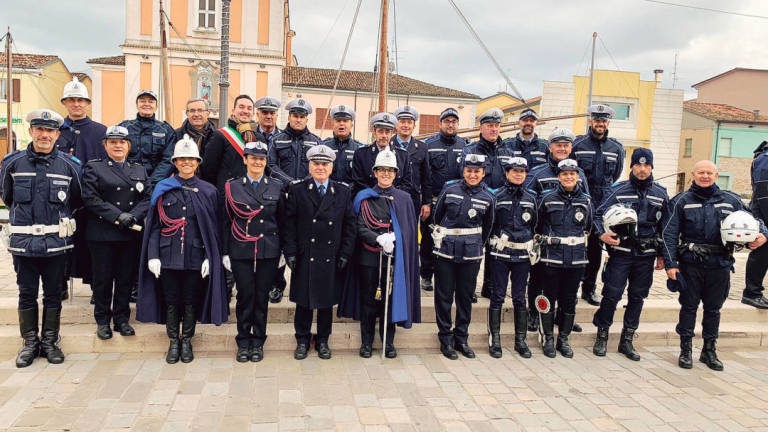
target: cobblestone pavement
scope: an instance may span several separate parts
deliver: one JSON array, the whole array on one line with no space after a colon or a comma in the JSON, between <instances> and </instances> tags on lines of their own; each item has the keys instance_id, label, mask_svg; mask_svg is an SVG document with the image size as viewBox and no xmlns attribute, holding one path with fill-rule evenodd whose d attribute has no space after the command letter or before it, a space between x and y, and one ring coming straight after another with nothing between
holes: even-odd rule
<instances>
[{"instance_id":1,"label":"cobblestone pavement","mask_svg":"<svg viewBox=\"0 0 768 432\"><path fill-rule=\"evenodd\" d=\"M711 431L768 430L768 351L722 352L726 371L713 373L697 361L693 370L680 370L676 365L677 349L646 347L640 350L644 360L636 363L614 353L596 363L586 348L577 350L574 359L545 359L537 349L532 359L522 360L508 350L499 361L483 353L473 360L448 361L435 352L404 352L395 360L361 359L353 352L336 353L330 361L311 356L305 361L294 361L289 352L268 353L262 363L237 364L231 355L199 354L191 364L168 365L156 354L72 354L62 365L50 365L39 358L31 368L16 370L11 360L0 363L0 431L44 430L89 431L103 430L164 431L301 431L305 430L348 431L542 431L546 430Z\"/></svg>"}]
</instances>

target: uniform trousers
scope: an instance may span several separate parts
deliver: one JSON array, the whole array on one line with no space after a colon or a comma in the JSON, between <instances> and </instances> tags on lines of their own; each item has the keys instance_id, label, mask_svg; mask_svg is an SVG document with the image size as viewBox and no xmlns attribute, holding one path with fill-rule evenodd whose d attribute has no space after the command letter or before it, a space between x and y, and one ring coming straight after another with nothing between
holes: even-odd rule
<instances>
[{"instance_id":1,"label":"uniform trousers","mask_svg":"<svg viewBox=\"0 0 768 432\"><path fill-rule=\"evenodd\" d=\"M94 317L97 324L102 325L109 325L111 320L116 325L128 322L130 317L129 299L131 290L137 278L138 264L136 257L140 251L139 241L93 241L88 243L92 264L92 285L94 300Z\"/></svg>"},{"instance_id":2,"label":"uniform trousers","mask_svg":"<svg viewBox=\"0 0 768 432\"><path fill-rule=\"evenodd\" d=\"M180 270L162 269L160 276L164 297L167 305L175 305L179 306L196 305L198 295L198 291L202 281L200 270Z\"/></svg>"},{"instance_id":3,"label":"uniform trousers","mask_svg":"<svg viewBox=\"0 0 768 432\"><path fill-rule=\"evenodd\" d=\"M549 300L551 312L558 308L560 313L571 314L575 314L576 297L579 283L583 275L584 271L584 267L552 267L547 265L543 265L540 274L543 287L543 294Z\"/></svg>"},{"instance_id":4,"label":"uniform trousers","mask_svg":"<svg viewBox=\"0 0 768 432\"><path fill-rule=\"evenodd\" d=\"M481 262L458 263L437 257L435 265L435 280L434 297L436 318L439 339L442 345L452 347L456 344L466 344L468 336L468 327L471 321L472 295L475 289ZM452 331L451 308L455 298L456 307L456 321Z\"/></svg>"},{"instance_id":5,"label":"uniform trousers","mask_svg":"<svg viewBox=\"0 0 768 432\"><path fill-rule=\"evenodd\" d=\"M67 262L67 254L48 257L33 257L13 256L14 266L17 272L17 282L19 289L19 301L18 306L19 310L32 309L37 309L37 300L41 279L43 288L43 305L45 309L61 309L61 283Z\"/></svg>"},{"instance_id":6,"label":"uniform trousers","mask_svg":"<svg viewBox=\"0 0 768 432\"><path fill-rule=\"evenodd\" d=\"M388 267L386 262L382 265L381 276L379 279L379 267L358 265L358 273L360 281L360 299L361 303L360 308L361 342L365 345L372 345L374 338L376 323L378 319L379 325L379 335L383 341L383 330L385 325L387 330L387 337L386 344L393 344L395 330L395 326L391 321L392 308L391 297L386 319L386 321L384 315L384 296L387 290L387 275ZM376 300L375 298L377 287L381 288L382 300Z\"/></svg>"},{"instance_id":7,"label":"uniform trousers","mask_svg":"<svg viewBox=\"0 0 768 432\"><path fill-rule=\"evenodd\" d=\"M598 271L599 271L602 259L602 245L598 236L594 233L590 233L588 237L587 250L587 255L588 263L583 272L583 285L582 292L591 292L595 290Z\"/></svg>"},{"instance_id":8,"label":"uniform trousers","mask_svg":"<svg viewBox=\"0 0 768 432\"><path fill-rule=\"evenodd\" d=\"M236 304L235 310L237 319L237 330L236 341L239 348L254 347L262 347L267 337L266 333L269 299L268 295L277 272L279 258L257 260L254 272L254 261L249 259L232 259L231 264L233 276L237 285Z\"/></svg>"},{"instance_id":9,"label":"uniform trousers","mask_svg":"<svg viewBox=\"0 0 768 432\"><path fill-rule=\"evenodd\" d=\"M704 339L716 339L719 334L720 310L728 296L730 285L730 271L729 267L715 268L692 264L680 263L680 270L685 282L685 289L681 288L679 292L679 302L681 306L676 332L682 337L693 337L697 311L699 303L703 303L702 335Z\"/></svg>"},{"instance_id":10,"label":"uniform trousers","mask_svg":"<svg viewBox=\"0 0 768 432\"><path fill-rule=\"evenodd\" d=\"M309 344L311 336L311 326L313 318L313 309L296 304L294 320L295 336L298 344ZM317 308L317 327L316 342L327 342L332 330L333 312L333 307L326 308Z\"/></svg>"},{"instance_id":11,"label":"uniform trousers","mask_svg":"<svg viewBox=\"0 0 768 432\"><path fill-rule=\"evenodd\" d=\"M493 288L490 300L490 309L501 309L503 305L509 283L511 282L511 286L512 302L515 309L521 308L525 309L526 305L525 294L528 277L531 267L530 261L511 262L490 258L491 273L493 278Z\"/></svg>"},{"instance_id":12,"label":"uniform trousers","mask_svg":"<svg viewBox=\"0 0 768 432\"><path fill-rule=\"evenodd\" d=\"M629 299L624 312L623 328L634 329L638 328L644 300L648 296L650 288L653 282L653 275L656 258L654 256L640 257L626 256L617 254L610 257L604 268L602 277L603 285L601 303L593 318L593 324L599 328L609 328L612 324L616 308L623 295L628 283L627 295Z\"/></svg>"},{"instance_id":13,"label":"uniform trousers","mask_svg":"<svg viewBox=\"0 0 768 432\"><path fill-rule=\"evenodd\" d=\"M434 243L431 234L431 230L429 226L434 223L431 214L425 221L420 221L419 226L421 238L419 253L420 257L420 276L426 279L431 279L434 274L435 268L435 257L433 253Z\"/></svg>"},{"instance_id":14,"label":"uniform trousers","mask_svg":"<svg viewBox=\"0 0 768 432\"><path fill-rule=\"evenodd\" d=\"M763 245L749 253L746 266L746 286L743 292L743 297L750 298L758 298L762 296L764 290L763 281L768 271L768 245Z\"/></svg>"}]
</instances>

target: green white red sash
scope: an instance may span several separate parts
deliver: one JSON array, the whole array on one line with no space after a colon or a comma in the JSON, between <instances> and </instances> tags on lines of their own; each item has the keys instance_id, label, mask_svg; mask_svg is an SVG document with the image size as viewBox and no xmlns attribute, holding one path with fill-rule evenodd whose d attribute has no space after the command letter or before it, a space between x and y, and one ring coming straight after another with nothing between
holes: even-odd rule
<instances>
[{"instance_id":1,"label":"green white red sash","mask_svg":"<svg viewBox=\"0 0 768 432\"><path fill-rule=\"evenodd\" d=\"M236 151L241 155L239 156L244 156L244 148L245 144L240 135L237 131L229 126L227 126L220 129L219 130Z\"/></svg>"}]
</instances>

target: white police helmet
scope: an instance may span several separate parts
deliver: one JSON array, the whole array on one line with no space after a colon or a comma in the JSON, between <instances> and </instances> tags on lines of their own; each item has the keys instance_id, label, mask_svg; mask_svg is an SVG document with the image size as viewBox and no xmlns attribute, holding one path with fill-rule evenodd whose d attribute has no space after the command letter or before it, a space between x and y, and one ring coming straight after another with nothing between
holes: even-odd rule
<instances>
[{"instance_id":1,"label":"white police helmet","mask_svg":"<svg viewBox=\"0 0 768 432\"><path fill-rule=\"evenodd\" d=\"M178 158L194 158L198 160L198 161L202 161L202 158L200 157L198 148L196 142L190 138L188 134L184 134L184 137L176 143L174 148L174 152L171 158L172 162L173 161Z\"/></svg>"},{"instance_id":2,"label":"white police helmet","mask_svg":"<svg viewBox=\"0 0 768 432\"><path fill-rule=\"evenodd\" d=\"M732 213L725 218L721 224L721 237L723 244L733 243L743 245L755 241L760 233L759 230L760 226L758 221L749 213L743 210L739 210Z\"/></svg>"},{"instance_id":3,"label":"white police helmet","mask_svg":"<svg viewBox=\"0 0 768 432\"><path fill-rule=\"evenodd\" d=\"M625 237L635 234L638 221L638 217L635 210L621 204L615 204L607 209L603 215L603 227L606 232L612 232Z\"/></svg>"},{"instance_id":4,"label":"white police helmet","mask_svg":"<svg viewBox=\"0 0 768 432\"><path fill-rule=\"evenodd\" d=\"M382 150L377 156L373 168L375 170L380 167L386 167L393 168L396 170L398 170L397 162L395 153L390 150Z\"/></svg>"},{"instance_id":5,"label":"white police helmet","mask_svg":"<svg viewBox=\"0 0 768 432\"><path fill-rule=\"evenodd\" d=\"M61 99L62 103L66 98L80 98L88 100L90 103L91 99L89 97L87 88L84 84L79 81L77 77L72 77L72 80L65 85L63 91Z\"/></svg>"}]
</instances>

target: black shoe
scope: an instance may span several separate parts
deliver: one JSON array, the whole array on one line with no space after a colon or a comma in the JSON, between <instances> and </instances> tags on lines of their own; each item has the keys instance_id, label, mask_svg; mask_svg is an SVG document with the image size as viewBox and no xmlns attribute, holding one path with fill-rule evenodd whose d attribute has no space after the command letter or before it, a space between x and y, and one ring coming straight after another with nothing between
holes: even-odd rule
<instances>
[{"instance_id":1,"label":"black shoe","mask_svg":"<svg viewBox=\"0 0 768 432\"><path fill-rule=\"evenodd\" d=\"M58 364L63 363L65 357L62 351L57 345L60 339L59 330L60 332L60 319L61 309L44 309L43 316L43 320L42 335L40 347L40 355L47 358L48 362L54 364Z\"/></svg>"},{"instance_id":2,"label":"black shoe","mask_svg":"<svg viewBox=\"0 0 768 432\"><path fill-rule=\"evenodd\" d=\"M114 330L119 332L122 336L133 336L135 335L135 331L133 327L127 322L124 322L119 324L115 324L114 329Z\"/></svg>"},{"instance_id":3,"label":"black shoe","mask_svg":"<svg viewBox=\"0 0 768 432\"><path fill-rule=\"evenodd\" d=\"M746 297L742 296L741 303L749 305L759 309L768 309L768 299L763 296L751 298L752 297Z\"/></svg>"},{"instance_id":4,"label":"black shoe","mask_svg":"<svg viewBox=\"0 0 768 432\"><path fill-rule=\"evenodd\" d=\"M272 303L278 303L282 300L283 294L283 289L280 288L276 286L273 286L269 292L269 301Z\"/></svg>"},{"instance_id":5,"label":"black shoe","mask_svg":"<svg viewBox=\"0 0 768 432\"><path fill-rule=\"evenodd\" d=\"M530 358L532 355L526 341L527 331L526 333L527 328L528 312L523 308L515 308L514 311L515 337L515 343L514 347L515 351L519 353L522 358Z\"/></svg>"},{"instance_id":6,"label":"black shoe","mask_svg":"<svg viewBox=\"0 0 768 432\"><path fill-rule=\"evenodd\" d=\"M528 329L527 327L528 332L536 332L538 331L539 323L539 319L538 312L534 309L530 309L527 323Z\"/></svg>"},{"instance_id":7,"label":"black shoe","mask_svg":"<svg viewBox=\"0 0 768 432\"><path fill-rule=\"evenodd\" d=\"M595 342L593 346L593 354L597 356L605 356L607 351L607 344L609 336L609 328L598 328L596 337Z\"/></svg>"},{"instance_id":8,"label":"black shoe","mask_svg":"<svg viewBox=\"0 0 768 432\"><path fill-rule=\"evenodd\" d=\"M294 352L294 358L297 360L302 360L306 358L308 354L308 344L306 343L298 343L296 348Z\"/></svg>"},{"instance_id":9,"label":"black shoe","mask_svg":"<svg viewBox=\"0 0 768 432\"><path fill-rule=\"evenodd\" d=\"M385 350L385 357L391 359L398 357L397 356L397 351L393 344L387 344Z\"/></svg>"},{"instance_id":10,"label":"black shoe","mask_svg":"<svg viewBox=\"0 0 768 432\"><path fill-rule=\"evenodd\" d=\"M620 341L618 348L618 352L623 354L631 360L635 361L639 361L641 358L639 354L635 350L633 344L633 340L635 333L635 329L627 328L623 328Z\"/></svg>"},{"instance_id":11,"label":"black shoe","mask_svg":"<svg viewBox=\"0 0 768 432\"><path fill-rule=\"evenodd\" d=\"M721 371L725 368L722 363L718 358L716 352L716 339L704 339L704 346L702 349L699 360L707 365L711 369L717 371Z\"/></svg>"},{"instance_id":12,"label":"black shoe","mask_svg":"<svg viewBox=\"0 0 768 432\"><path fill-rule=\"evenodd\" d=\"M131 291L129 297L129 302L131 303L135 303L137 302L138 290L138 284L136 283L131 289Z\"/></svg>"},{"instance_id":13,"label":"black shoe","mask_svg":"<svg viewBox=\"0 0 768 432\"><path fill-rule=\"evenodd\" d=\"M500 327L501 323L501 309L492 309L488 308L488 318L487 316L489 343L489 355L493 358L501 358L503 354L501 343Z\"/></svg>"},{"instance_id":14,"label":"black shoe","mask_svg":"<svg viewBox=\"0 0 768 432\"><path fill-rule=\"evenodd\" d=\"M587 302L589 304L595 306L600 306L600 299L596 293L595 289L589 290L585 290L583 286L582 287L582 293L581 298Z\"/></svg>"},{"instance_id":15,"label":"black shoe","mask_svg":"<svg viewBox=\"0 0 768 432\"><path fill-rule=\"evenodd\" d=\"M574 325L575 314L563 313L559 328L556 348L565 358L572 358L574 353L569 343L569 337Z\"/></svg>"},{"instance_id":16,"label":"black shoe","mask_svg":"<svg viewBox=\"0 0 768 432\"><path fill-rule=\"evenodd\" d=\"M263 359L264 355L263 348L262 346L257 346L252 348L250 359L251 362L259 362Z\"/></svg>"},{"instance_id":17,"label":"black shoe","mask_svg":"<svg viewBox=\"0 0 768 432\"><path fill-rule=\"evenodd\" d=\"M38 337L38 308L32 309L18 310L20 332L24 342L16 358L16 367L21 368L30 366L34 360L40 353L40 340Z\"/></svg>"},{"instance_id":18,"label":"black shoe","mask_svg":"<svg viewBox=\"0 0 768 432\"><path fill-rule=\"evenodd\" d=\"M365 358L371 358L372 356L372 346L370 345L363 344L360 348L359 353L360 357Z\"/></svg>"},{"instance_id":19,"label":"black shoe","mask_svg":"<svg viewBox=\"0 0 768 432\"><path fill-rule=\"evenodd\" d=\"M64 288L61 293L61 300L63 301L69 299L69 292L67 288Z\"/></svg>"},{"instance_id":20,"label":"black shoe","mask_svg":"<svg viewBox=\"0 0 768 432\"><path fill-rule=\"evenodd\" d=\"M451 360L457 360L458 356L454 348L445 345L441 345L440 349L442 354L447 358Z\"/></svg>"},{"instance_id":21,"label":"black shoe","mask_svg":"<svg viewBox=\"0 0 768 432\"><path fill-rule=\"evenodd\" d=\"M330 359L332 355L331 350L328 345L329 344L325 341L319 342L316 341L315 348L318 353L318 357L325 360Z\"/></svg>"},{"instance_id":22,"label":"black shoe","mask_svg":"<svg viewBox=\"0 0 768 432\"><path fill-rule=\"evenodd\" d=\"M167 352L166 358L166 362L170 364L174 364L178 362L180 358L180 341L177 339L171 339L169 344L169 348Z\"/></svg>"},{"instance_id":23,"label":"black shoe","mask_svg":"<svg viewBox=\"0 0 768 432\"><path fill-rule=\"evenodd\" d=\"M472 359L476 357L474 351L470 348L468 344L464 343L457 343L455 346L456 351L460 352L464 357Z\"/></svg>"},{"instance_id":24,"label":"black shoe","mask_svg":"<svg viewBox=\"0 0 768 432\"><path fill-rule=\"evenodd\" d=\"M183 363L188 363L194 361L194 356L191 342L191 338L183 338L181 341L181 351L180 358Z\"/></svg>"},{"instance_id":25,"label":"black shoe","mask_svg":"<svg viewBox=\"0 0 768 432\"><path fill-rule=\"evenodd\" d=\"M113 334L111 329L109 325L97 325L97 331L96 333L98 338L102 340L107 340L112 338Z\"/></svg>"},{"instance_id":26,"label":"black shoe","mask_svg":"<svg viewBox=\"0 0 768 432\"><path fill-rule=\"evenodd\" d=\"M95 299L93 293L90 297L89 303L92 305L95 305Z\"/></svg>"},{"instance_id":27,"label":"black shoe","mask_svg":"<svg viewBox=\"0 0 768 432\"><path fill-rule=\"evenodd\" d=\"M584 330L583 329L578 323L574 323L573 325L572 332L580 333Z\"/></svg>"},{"instance_id":28,"label":"black shoe","mask_svg":"<svg viewBox=\"0 0 768 432\"><path fill-rule=\"evenodd\" d=\"M250 359L251 354L251 350L250 347L238 347L238 349L236 353L236 361L242 363L248 362Z\"/></svg>"},{"instance_id":29,"label":"black shoe","mask_svg":"<svg viewBox=\"0 0 768 432\"><path fill-rule=\"evenodd\" d=\"M476 293L472 293L471 302L474 304L478 302L478 298Z\"/></svg>"},{"instance_id":30,"label":"black shoe","mask_svg":"<svg viewBox=\"0 0 768 432\"><path fill-rule=\"evenodd\" d=\"M433 291L433 286L432 277L426 277L422 276L420 279L421 284L421 288L425 291L429 292Z\"/></svg>"},{"instance_id":31,"label":"black shoe","mask_svg":"<svg viewBox=\"0 0 768 432\"><path fill-rule=\"evenodd\" d=\"M693 367L692 354L692 338L688 337L681 337L681 351L678 362L679 367L686 369L690 369Z\"/></svg>"}]
</instances>

